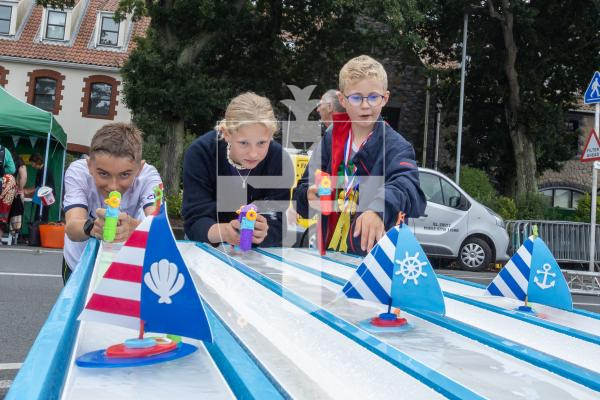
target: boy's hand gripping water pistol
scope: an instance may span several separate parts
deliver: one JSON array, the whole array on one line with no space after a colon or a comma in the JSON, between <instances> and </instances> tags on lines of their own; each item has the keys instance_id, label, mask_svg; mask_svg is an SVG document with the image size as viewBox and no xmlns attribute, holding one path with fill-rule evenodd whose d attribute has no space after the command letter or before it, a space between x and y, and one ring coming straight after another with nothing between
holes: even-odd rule
<instances>
[{"instance_id":1,"label":"boy's hand gripping water pistol","mask_svg":"<svg viewBox=\"0 0 600 400\"><path fill-rule=\"evenodd\" d=\"M327 215L331 214L332 210L332 199L331 178L329 174L320 170L315 170L315 183L318 188L317 193L320 199L320 205L321 211L323 215Z\"/></svg>"},{"instance_id":2,"label":"boy's hand gripping water pistol","mask_svg":"<svg viewBox=\"0 0 600 400\"><path fill-rule=\"evenodd\" d=\"M257 217L257 208L254 204L250 204L241 207L238 211L238 219L240 223L240 240L239 247L242 252L245 252L250 250L252 246L252 242L255 224Z\"/></svg>"},{"instance_id":3,"label":"boy's hand gripping water pistol","mask_svg":"<svg viewBox=\"0 0 600 400\"><path fill-rule=\"evenodd\" d=\"M103 231L103 239L106 241L111 242L115 239L117 227L119 213L119 209L121 200L121 194L117 191L113 191L109 193L109 197L106 199L104 201L107 206L105 217L105 221Z\"/></svg>"}]
</instances>

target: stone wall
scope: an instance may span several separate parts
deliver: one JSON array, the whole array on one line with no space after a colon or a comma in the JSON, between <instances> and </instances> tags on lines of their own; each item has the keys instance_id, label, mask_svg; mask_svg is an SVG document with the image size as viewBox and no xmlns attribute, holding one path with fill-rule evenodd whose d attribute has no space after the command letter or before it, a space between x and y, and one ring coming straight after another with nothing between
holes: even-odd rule
<instances>
[{"instance_id":1,"label":"stone wall","mask_svg":"<svg viewBox=\"0 0 600 400\"><path fill-rule=\"evenodd\" d=\"M390 100L382 113L392 127L398 130L414 147L418 163L421 167L422 159L426 94L427 80L424 67L412 65L389 59L383 59L383 63L388 75L388 88L390 92ZM435 134L435 109L436 99L431 95L430 100L428 135L427 166L433 165L433 154Z\"/></svg>"},{"instance_id":2,"label":"stone wall","mask_svg":"<svg viewBox=\"0 0 600 400\"><path fill-rule=\"evenodd\" d=\"M573 188L585 192L590 192L592 183L592 162L583 162L579 161L581 155L584 150L587 138L594 124L594 114L589 112L572 112L567 115L570 122L576 121L581 132L578 143L579 143L577 154L570 160L565 162L563 168L559 171L545 171L543 175L538 179L540 189L556 187Z\"/></svg>"}]
</instances>

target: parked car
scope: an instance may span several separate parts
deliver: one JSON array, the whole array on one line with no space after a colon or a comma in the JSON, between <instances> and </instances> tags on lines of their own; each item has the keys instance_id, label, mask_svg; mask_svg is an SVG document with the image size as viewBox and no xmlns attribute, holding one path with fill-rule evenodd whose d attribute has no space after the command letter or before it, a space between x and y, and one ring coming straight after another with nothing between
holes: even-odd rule
<instances>
[{"instance_id":1,"label":"parked car","mask_svg":"<svg viewBox=\"0 0 600 400\"><path fill-rule=\"evenodd\" d=\"M508 253L509 243L509 238L502 218L491 210L474 199L442 173L431 169L419 168L420 185L427 199L427 206L423 216L409 219L409 225L414 234L428 256L450 260L456 260L462 269L474 271L484 270L493 262L497 263L507 261L510 257ZM305 231L300 246L309 247L314 247L316 242L315 229L314 225Z\"/></svg>"},{"instance_id":2,"label":"parked car","mask_svg":"<svg viewBox=\"0 0 600 400\"><path fill-rule=\"evenodd\" d=\"M457 260L461 268L468 270L483 270L492 262L506 262L510 257L508 253L509 239L503 219L490 209L475 200L445 175L437 171L423 168L419 168L420 185L427 199L427 205L423 217L410 219L410 226L428 256Z\"/></svg>"}]
</instances>

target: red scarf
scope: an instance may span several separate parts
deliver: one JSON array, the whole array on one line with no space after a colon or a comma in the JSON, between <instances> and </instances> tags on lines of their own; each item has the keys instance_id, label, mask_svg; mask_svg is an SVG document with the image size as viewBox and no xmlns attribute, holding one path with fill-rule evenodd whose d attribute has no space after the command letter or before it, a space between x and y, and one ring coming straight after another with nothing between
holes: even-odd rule
<instances>
[{"instance_id":1,"label":"red scarf","mask_svg":"<svg viewBox=\"0 0 600 400\"><path fill-rule=\"evenodd\" d=\"M339 167L344 161L344 148L351 130L351 120L347 113L333 113L332 115L333 123L331 157L331 174L333 182L337 182ZM326 247L329 245L339 218L339 211L328 215L325 245ZM332 200L337 201L337 197Z\"/></svg>"}]
</instances>

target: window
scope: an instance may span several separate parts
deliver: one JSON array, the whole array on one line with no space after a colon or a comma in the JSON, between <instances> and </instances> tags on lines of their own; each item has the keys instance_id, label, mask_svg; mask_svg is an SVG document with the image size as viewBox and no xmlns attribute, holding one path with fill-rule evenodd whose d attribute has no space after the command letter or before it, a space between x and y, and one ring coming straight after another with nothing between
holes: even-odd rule
<instances>
[{"instance_id":1,"label":"window","mask_svg":"<svg viewBox=\"0 0 600 400\"><path fill-rule=\"evenodd\" d=\"M51 111L54 109L54 105L56 92L56 80L49 78L37 78L35 81L35 88L33 104L38 107L42 109L47 111Z\"/></svg>"},{"instance_id":2,"label":"window","mask_svg":"<svg viewBox=\"0 0 600 400\"><path fill-rule=\"evenodd\" d=\"M453 208L464 210L468 209L468 201L465 205L465 200L461 194L450 182L435 175L428 173L420 172L419 174L420 186L426 197L427 201Z\"/></svg>"},{"instance_id":3,"label":"window","mask_svg":"<svg viewBox=\"0 0 600 400\"><path fill-rule=\"evenodd\" d=\"M461 196L460 192L446 180L442 179L441 182L443 198L443 205L454 208L459 208Z\"/></svg>"},{"instance_id":4,"label":"window","mask_svg":"<svg viewBox=\"0 0 600 400\"><path fill-rule=\"evenodd\" d=\"M66 12L62 12L58 11L48 10L47 22L46 31L46 38L56 40L65 40Z\"/></svg>"},{"instance_id":5,"label":"window","mask_svg":"<svg viewBox=\"0 0 600 400\"><path fill-rule=\"evenodd\" d=\"M118 46L119 28L119 23L114 21L113 16L102 16L101 21L101 27L99 41L99 45L112 46Z\"/></svg>"},{"instance_id":6,"label":"window","mask_svg":"<svg viewBox=\"0 0 600 400\"><path fill-rule=\"evenodd\" d=\"M62 107L61 102L63 98L62 93L64 89L63 84L65 77L56 71L45 69L39 69L28 73L29 80L27 83L27 90L26 94L27 102L45 110L49 111L57 115L60 111Z\"/></svg>"},{"instance_id":7,"label":"window","mask_svg":"<svg viewBox=\"0 0 600 400\"><path fill-rule=\"evenodd\" d=\"M439 204L443 204L443 199L442 188L440 178L434 175L427 173L419 173L420 186L423 191L425 195L427 200Z\"/></svg>"},{"instance_id":8,"label":"window","mask_svg":"<svg viewBox=\"0 0 600 400\"><path fill-rule=\"evenodd\" d=\"M88 115L97 115L106 116L109 114L112 95L112 85L105 83L91 83L89 106L88 107Z\"/></svg>"},{"instance_id":9,"label":"window","mask_svg":"<svg viewBox=\"0 0 600 400\"><path fill-rule=\"evenodd\" d=\"M0 5L0 34L8 35L10 32L12 10L12 6Z\"/></svg>"},{"instance_id":10,"label":"window","mask_svg":"<svg viewBox=\"0 0 600 400\"><path fill-rule=\"evenodd\" d=\"M583 194L581 192L566 188L552 188L550 189L543 189L540 193L545 196L546 204L549 207L555 207L565 209L576 209L579 200Z\"/></svg>"},{"instance_id":11,"label":"window","mask_svg":"<svg viewBox=\"0 0 600 400\"><path fill-rule=\"evenodd\" d=\"M7 84L7 75L9 74L9 70L6 69L2 66L0 66L0 86L4 86L3 87Z\"/></svg>"},{"instance_id":12,"label":"window","mask_svg":"<svg viewBox=\"0 0 600 400\"><path fill-rule=\"evenodd\" d=\"M102 75L93 75L84 79L84 85L81 111L83 117L90 118L108 119L112 120L116 114L116 111L119 81L110 76Z\"/></svg>"}]
</instances>

